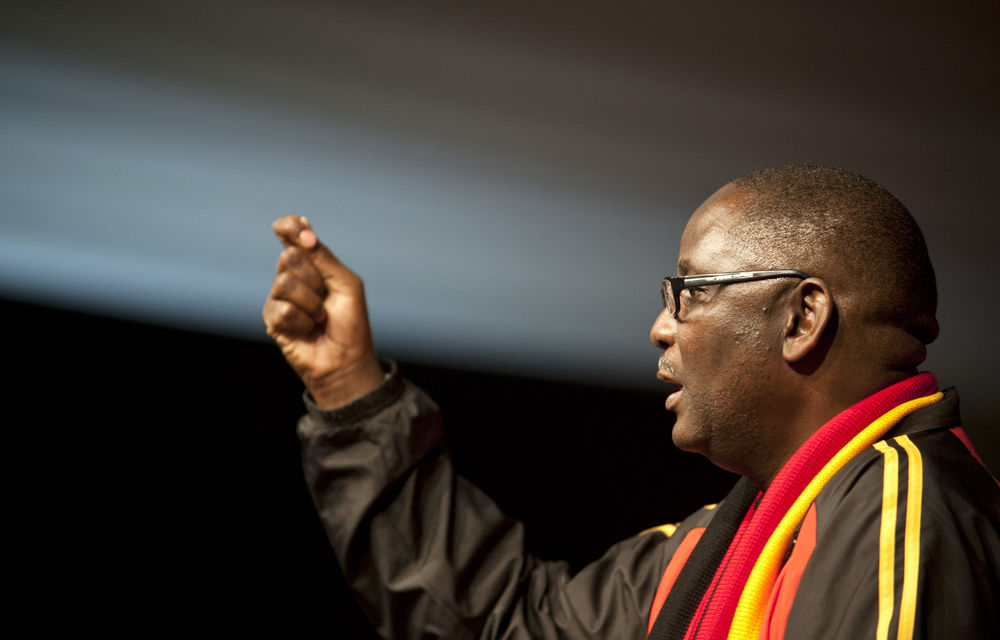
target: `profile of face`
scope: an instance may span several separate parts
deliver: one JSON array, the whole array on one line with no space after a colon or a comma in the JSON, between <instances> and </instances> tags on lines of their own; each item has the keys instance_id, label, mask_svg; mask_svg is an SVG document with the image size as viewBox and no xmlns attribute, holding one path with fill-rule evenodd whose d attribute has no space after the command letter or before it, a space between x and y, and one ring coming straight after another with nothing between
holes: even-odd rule
<instances>
[{"instance_id":1,"label":"profile of face","mask_svg":"<svg viewBox=\"0 0 1000 640\"><path fill-rule=\"evenodd\" d=\"M787 280L768 280L684 290L676 318L665 308L656 319L649 334L653 343L664 351L659 360L658 378L679 388L667 398L666 407L677 415L672 440L682 450L700 453L719 466L743 474L750 458L769 455L767 440L763 435L776 400L772 395L775 358L780 358L781 327L772 308L775 298L791 286ZM715 193L692 214L681 239L677 276L774 268L760 263L739 227L740 193L728 185Z\"/></svg>"}]
</instances>

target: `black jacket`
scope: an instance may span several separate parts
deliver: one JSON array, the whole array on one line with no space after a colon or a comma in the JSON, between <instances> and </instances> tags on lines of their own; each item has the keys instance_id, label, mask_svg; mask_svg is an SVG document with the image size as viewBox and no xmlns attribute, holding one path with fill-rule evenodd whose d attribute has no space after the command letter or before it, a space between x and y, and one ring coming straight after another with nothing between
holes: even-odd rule
<instances>
[{"instance_id":1,"label":"black jacket","mask_svg":"<svg viewBox=\"0 0 1000 640\"><path fill-rule=\"evenodd\" d=\"M322 521L352 589L381 635L388 638L644 638L649 627L652 603L669 561L684 538L710 521L714 510L703 509L675 527L662 527L616 544L601 558L573 576L564 563L542 562L525 553L522 524L504 516L487 496L455 473L444 445L440 415L432 400L400 377L394 367L383 386L339 411L321 411L306 398L308 412L299 423L307 481ZM762 638L834 638L897 637L898 628L912 623L912 638L990 638L1000 627L1000 487L963 444L954 428L959 426L957 393L951 390L942 402L908 416L877 446L860 453L833 477L814 502L812 540L796 542L774 594ZM907 514L917 509L919 527L906 527Z\"/></svg>"}]
</instances>

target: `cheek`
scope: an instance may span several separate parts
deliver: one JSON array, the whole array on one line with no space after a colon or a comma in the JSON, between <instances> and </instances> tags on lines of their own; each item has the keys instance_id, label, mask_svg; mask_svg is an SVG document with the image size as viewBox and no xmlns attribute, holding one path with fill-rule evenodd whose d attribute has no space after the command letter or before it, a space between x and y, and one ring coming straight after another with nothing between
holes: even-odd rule
<instances>
[{"instance_id":1,"label":"cheek","mask_svg":"<svg viewBox=\"0 0 1000 640\"><path fill-rule=\"evenodd\" d=\"M684 367L684 371L687 376L694 376L699 379L710 380L719 373L720 369L725 369L727 365L742 348L741 339L728 331L715 329L710 331L704 330L696 332L692 331L682 342L679 335L678 343L680 360Z\"/></svg>"},{"instance_id":2,"label":"cheek","mask_svg":"<svg viewBox=\"0 0 1000 640\"><path fill-rule=\"evenodd\" d=\"M755 390L760 387L761 376L766 376L768 369L768 349L759 326L744 326L729 326L724 329L691 336L678 353L678 360L684 374L685 385L689 387L696 403L709 409L734 404L734 398L755 396Z\"/></svg>"}]
</instances>

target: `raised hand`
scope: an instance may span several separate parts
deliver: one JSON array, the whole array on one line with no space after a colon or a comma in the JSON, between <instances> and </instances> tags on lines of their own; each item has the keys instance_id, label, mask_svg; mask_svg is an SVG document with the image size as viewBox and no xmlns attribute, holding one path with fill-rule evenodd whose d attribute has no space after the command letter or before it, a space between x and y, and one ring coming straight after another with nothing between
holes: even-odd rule
<instances>
[{"instance_id":1,"label":"raised hand","mask_svg":"<svg viewBox=\"0 0 1000 640\"><path fill-rule=\"evenodd\" d=\"M319 407L329 409L344 405L374 389L383 381L383 374L374 350L361 279L340 262L317 238L305 216L290 215L277 219L271 226L284 247L277 264L277 273L262 313L268 335L274 339L289 363L303 381Z\"/></svg>"}]
</instances>

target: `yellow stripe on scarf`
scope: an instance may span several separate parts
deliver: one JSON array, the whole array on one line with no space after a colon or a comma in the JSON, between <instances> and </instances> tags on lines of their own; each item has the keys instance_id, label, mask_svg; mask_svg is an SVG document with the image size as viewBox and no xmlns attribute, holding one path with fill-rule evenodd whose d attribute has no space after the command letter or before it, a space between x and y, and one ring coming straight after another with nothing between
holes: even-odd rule
<instances>
[{"instance_id":1,"label":"yellow stripe on scarf","mask_svg":"<svg viewBox=\"0 0 1000 640\"><path fill-rule=\"evenodd\" d=\"M939 401L944 395L940 392L900 404L874 421L847 444L826 464L807 486L782 519L770 537L755 564L740 597L727 640L754 640L758 638L769 596L781 563L794 533L809 507L825 484L852 458L878 440L893 426L906 415Z\"/></svg>"}]
</instances>

